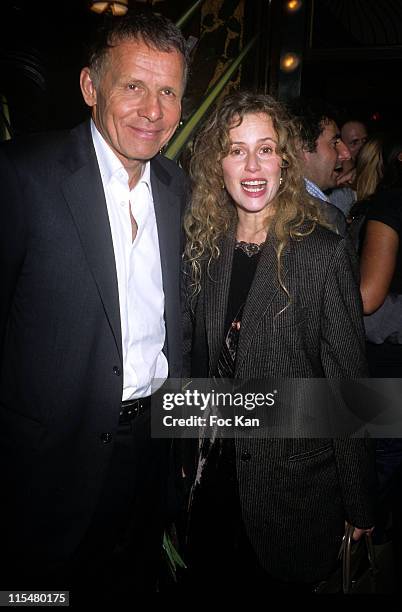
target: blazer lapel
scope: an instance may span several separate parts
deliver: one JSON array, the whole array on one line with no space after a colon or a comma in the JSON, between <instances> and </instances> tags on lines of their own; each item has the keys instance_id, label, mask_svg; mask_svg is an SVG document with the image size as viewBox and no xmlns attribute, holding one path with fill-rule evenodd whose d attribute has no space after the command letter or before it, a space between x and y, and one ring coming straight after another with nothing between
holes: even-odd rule
<instances>
[{"instance_id":1,"label":"blazer lapel","mask_svg":"<svg viewBox=\"0 0 402 612\"><path fill-rule=\"evenodd\" d=\"M235 235L232 230L225 238L220 245L221 251L220 257L211 263L209 271L205 270L204 273L206 275L205 312L206 328L209 352L210 373L215 372L225 334L224 326L226 315L232 268L235 243Z\"/></svg>"},{"instance_id":2,"label":"blazer lapel","mask_svg":"<svg viewBox=\"0 0 402 612\"><path fill-rule=\"evenodd\" d=\"M236 364L236 370L238 371L249 349L251 341L255 333L259 322L269 308L278 291L283 291L279 283L277 271L278 267L276 252L274 246L274 241L268 237L260 256L254 279L248 295L247 301L242 315L241 328L237 353ZM281 278L284 282L288 272L288 261L289 247L287 246L283 251L281 260L282 268Z\"/></svg>"},{"instance_id":3,"label":"blazer lapel","mask_svg":"<svg viewBox=\"0 0 402 612\"><path fill-rule=\"evenodd\" d=\"M78 136L77 156L74 161L74 171L62 182L62 189L77 228L86 257L104 307L105 312L112 330L120 357L122 360L122 345L118 290L116 267L112 238L102 182L89 130L89 124L84 124L72 132L73 136Z\"/></svg>"}]
</instances>

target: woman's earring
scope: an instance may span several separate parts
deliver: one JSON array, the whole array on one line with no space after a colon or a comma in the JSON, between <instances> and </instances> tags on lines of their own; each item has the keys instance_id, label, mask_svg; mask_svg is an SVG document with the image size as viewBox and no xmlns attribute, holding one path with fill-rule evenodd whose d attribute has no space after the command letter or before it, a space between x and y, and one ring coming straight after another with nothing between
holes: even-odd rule
<instances>
[{"instance_id":1,"label":"woman's earring","mask_svg":"<svg viewBox=\"0 0 402 612\"><path fill-rule=\"evenodd\" d=\"M281 176L279 180L279 185L282 185L283 181L283 179Z\"/></svg>"}]
</instances>

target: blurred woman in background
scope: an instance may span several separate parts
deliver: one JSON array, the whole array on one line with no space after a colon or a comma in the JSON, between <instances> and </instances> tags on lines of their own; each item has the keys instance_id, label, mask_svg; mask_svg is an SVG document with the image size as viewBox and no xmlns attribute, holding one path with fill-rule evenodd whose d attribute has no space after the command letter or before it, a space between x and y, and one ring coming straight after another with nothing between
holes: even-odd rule
<instances>
[{"instance_id":1,"label":"blurred woman in background","mask_svg":"<svg viewBox=\"0 0 402 612\"><path fill-rule=\"evenodd\" d=\"M395 329L376 344L369 342L367 348L371 375L375 377L402 377L402 301L397 297L402 295L402 251L399 247L402 229L402 136L390 135L383 138L382 155L378 156L382 177L370 198L366 214L366 222L361 257L361 289L364 311L367 315L374 313L383 307L383 315L387 318L386 325L392 325L391 318L395 317Z\"/></svg>"},{"instance_id":2,"label":"blurred woman in background","mask_svg":"<svg viewBox=\"0 0 402 612\"><path fill-rule=\"evenodd\" d=\"M348 219L350 223L348 231L356 250L360 253L366 225L366 215L372 201L372 197L376 190L383 174L383 162L382 157L383 135L377 134L370 137L360 151L356 164L356 201L350 211Z\"/></svg>"},{"instance_id":3,"label":"blurred woman in background","mask_svg":"<svg viewBox=\"0 0 402 612\"><path fill-rule=\"evenodd\" d=\"M365 218L363 245L361 251L361 291L365 315L365 322L367 341L367 355L371 377L378 378L398 378L402 380L402 250L401 246L402 232L402 134L392 133L383 137L381 155L377 154L377 164L373 169L373 176L377 172L372 184L373 189L378 178L378 168L382 176L377 187L370 196ZM380 501L379 508L382 515L377 518L377 537L388 537L384 533L388 525L392 526L391 536L394 544L395 574L396 589L400 589L400 580L402 576L402 438L385 438L376 440L376 461L380 487ZM402 432L394 432L400 436Z\"/></svg>"}]
</instances>

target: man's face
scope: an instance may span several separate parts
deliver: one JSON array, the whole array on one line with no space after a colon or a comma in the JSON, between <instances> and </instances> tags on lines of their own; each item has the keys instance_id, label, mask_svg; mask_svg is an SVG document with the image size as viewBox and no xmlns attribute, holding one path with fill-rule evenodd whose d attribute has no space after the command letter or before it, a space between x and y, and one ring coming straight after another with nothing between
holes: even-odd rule
<instances>
[{"instance_id":1,"label":"man's face","mask_svg":"<svg viewBox=\"0 0 402 612\"><path fill-rule=\"evenodd\" d=\"M303 151L304 169L304 176L313 182L323 191L337 187L337 177L342 171L342 163L350 158L350 153L347 147L341 139L338 128L335 122L331 120L323 124L323 130L316 142L316 151L313 152Z\"/></svg>"},{"instance_id":2,"label":"man's face","mask_svg":"<svg viewBox=\"0 0 402 612\"><path fill-rule=\"evenodd\" d=\"M92 107L92 117L101 134L128 171L154 157L172 136L180 120L181 106L184 84L184 62L180 53L174 50L170 52L159 51L139 40L121 42L109 50L101 70L98 84L86 67L81 73L81 86L84 98L87 104Z\"/></svg>"},{"instance_id":3,"label":"man's face","mask_svg":"<svg viewBox=\"0 0 402 612\"><path fill-rule=\"evenodd\" d=\"M360 150L367 140L368 136L366 128L363 124L357 121L349 121L344 124L341 131L341 135L342 139L349 149L352 159L355 160Z\"/></svg>"}]
</instances>

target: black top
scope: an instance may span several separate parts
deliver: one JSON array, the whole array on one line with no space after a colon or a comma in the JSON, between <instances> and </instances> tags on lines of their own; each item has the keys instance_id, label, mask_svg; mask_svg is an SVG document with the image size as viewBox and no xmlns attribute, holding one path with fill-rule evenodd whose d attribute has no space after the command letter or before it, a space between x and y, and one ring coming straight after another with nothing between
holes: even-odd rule
<instances>
[{"instance_id":1,"label":"black top","mask_svg":"<svg viewBox=\"0 0 402 612\"><path fill-rule=\"evenodd\" d=\"M261 250L263 245L259 245L252 243L246 243L241 241L236 243L233 261L225 324L226 334L217 366L217 376L230 378L233 376L242 314L255 273Z\"/></svg>"},{"instance_id":2,"label":"black top","mask_svg":"<svg viewBox=\"0 0 402 612\"><path fill-rule=\"evenodd\" d=\"M395 271L390 288L390 293L402 294L402 250L401 246L402 232L402 189L390 189L388 190L380 191L373 200L367 215L367 220L373 220L381 222L395 230L398 234L400 243L398 251Z\"/></svg>"}]
</instances>

